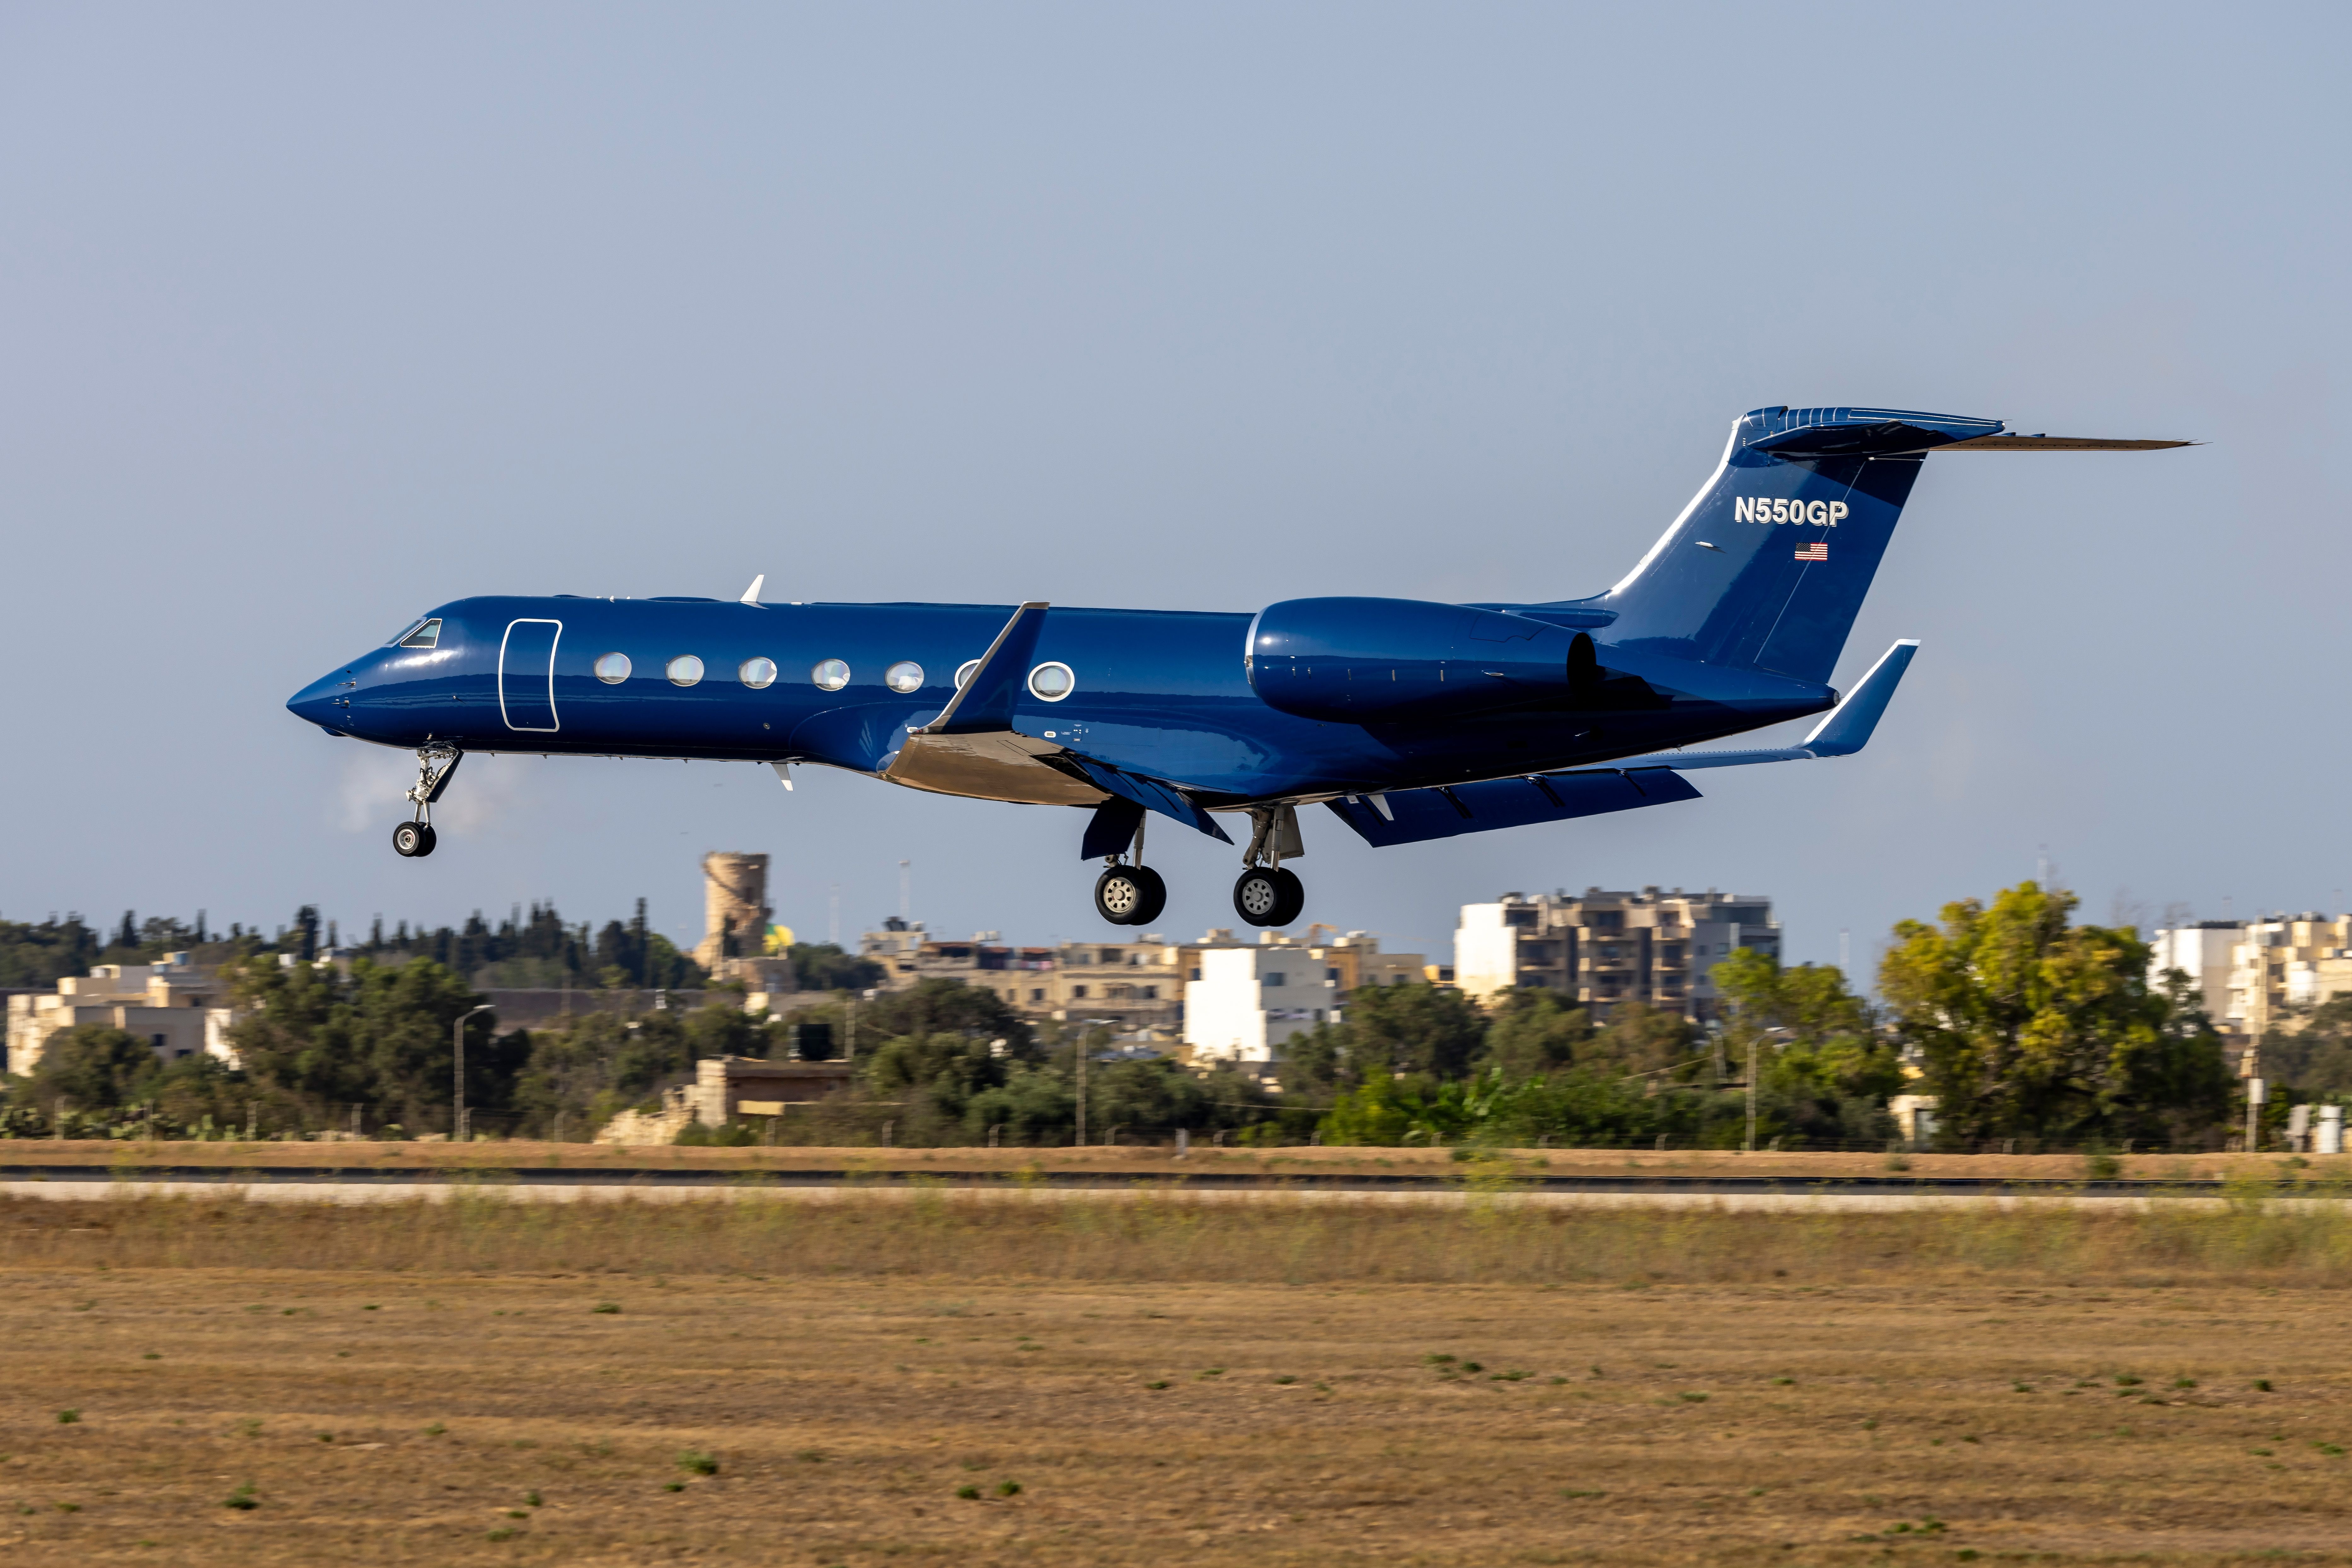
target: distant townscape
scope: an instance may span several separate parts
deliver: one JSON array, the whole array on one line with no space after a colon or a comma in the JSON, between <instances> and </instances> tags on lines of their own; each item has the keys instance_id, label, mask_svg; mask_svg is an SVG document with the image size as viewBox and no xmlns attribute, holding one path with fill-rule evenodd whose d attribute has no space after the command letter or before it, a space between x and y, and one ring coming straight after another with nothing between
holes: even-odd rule
<instances>
[{"instance_id":1,"label":"distant townscape","mask_svg":"<svg viewBox=\"0 0 2352 1568\"><path fill-rule=\"evenodd\" d=\"M1512 893L1459 909L1451 954L1387 951L1377 933L1328 926L1021 946L991 931L952 938L896 915L847 948L801 942L772 920L764 854L706 855L704 939L688 952L653 931L642 900L630 918L572 925L547 906L435 931L375 923L354 938L309 907L272 933L128 914L109 932L75 918L0 925L8 1032L0 1133L10 1137L536 1139L617 1142L1052 1143L1168 1141L2000 1151L2283 1148L2336 1152L2352 1082L2352 917L2309 914L2137 930L2074 924L2073 895L2028 883L1895 929L1869 998L1837 967L1782 963L1782 932L1768 896L1664 889Z\"/></svg>"}]
</instances>

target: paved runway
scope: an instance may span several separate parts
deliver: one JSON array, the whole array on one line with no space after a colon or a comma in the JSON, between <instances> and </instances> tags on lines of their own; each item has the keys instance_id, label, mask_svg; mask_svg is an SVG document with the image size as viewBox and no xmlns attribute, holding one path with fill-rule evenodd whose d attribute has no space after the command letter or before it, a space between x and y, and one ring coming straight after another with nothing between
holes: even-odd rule
<instances>
[{"instance_id":1,"label":"paved runway","mask_svg":"<svg viewBox=\"0 0 2352 1568\"><path fill-rule=\"evenodd\" d=\"M1261 1175L1225 1172L1181 1176L1073 1172L1029 1174L869 1173L844 1170L744 1173L652 1168L630 1172L530 1168L434 1174L327 1166L260 1168L0 1165L0 1194L37 1199L83 1201L137 1196L240 1197L249 1201L373 1204L472 1198L518 1202L833 1201L847 1198L942 1198L961 1201L1365 1202L1441 1206L1494 1203L1517 1206L1697 1208L1727 1211L1878 1211L1966 1205L1999 1209L2059 1206L2214 1208L2229 1202L2218 1181L2041 1181L1889 1175L1799 1181L1733 1176L1547 1175L1501 1177L1339 1173ZM2346 1199L2331 1189L2307 1189L2272 1199L2296 1207L2333 1207Z\"/></svg>"}]
</instances>

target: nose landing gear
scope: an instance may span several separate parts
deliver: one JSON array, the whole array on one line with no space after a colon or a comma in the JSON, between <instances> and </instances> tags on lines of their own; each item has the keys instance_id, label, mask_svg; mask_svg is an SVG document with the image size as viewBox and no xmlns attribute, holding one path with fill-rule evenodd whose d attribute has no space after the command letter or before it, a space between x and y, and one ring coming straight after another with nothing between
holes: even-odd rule
<instances>
[{"instance_id":1,"label":"nose landing gear","mask_svg":"<svg viewBox=\"0 0 2352 1568\"><path fill-rule=\"evenodd\" d=\"M1281 866L1283 858L1303 856L1304 850L1294 805L1253 809L1254 833L1244 858L1245 869L1234 887L1234 904L1237 914L1245 923L1259 927L1280 927L1293 923L1303 910L1307 894L1299 878Z\"/></svg>"},{"instance_id":2,"label":"nose landing gear","mask_svg":"<svg viewBox=\"0 0 2352 1568\"><path fill-rule=\"evenodd\" d=\"M415 806L415 821L398 826L394 834L394 848L403 858L422 858L430 855L437 845L437 836L430 822L430 806L440 799L464 754L453 746L436 744L418 749L419 777L405 795Z\"/></svg>"}]
</instances>

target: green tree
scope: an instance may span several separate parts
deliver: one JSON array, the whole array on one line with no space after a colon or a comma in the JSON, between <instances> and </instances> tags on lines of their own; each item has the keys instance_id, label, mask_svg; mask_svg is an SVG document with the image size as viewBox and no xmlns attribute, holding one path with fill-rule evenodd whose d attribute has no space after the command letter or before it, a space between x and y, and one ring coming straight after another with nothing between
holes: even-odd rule
<instances>
[{"instance_id":1,"label":"green tree","mask_svg":"<svg viewBox=\"0 0 2352 1568\"><path fill-rule=\"evenodd\" d=\"M1595 1033L1589 1012L1546 988L1520 986L1501 993L1491 1009L1486 1040L1486 1059L1512 1079L1539 1077L1570 1067Z\"/></svg>"},{"instance_id":2,"label":"green tree","mask_svg":"<svg viewBox=\"0 0 2352 1568\"><path fill-rule=\"evenodd\" d=\"M2210 1136L2228 1114L2231 1081L2211 1026L2147 982L2148 948L2130 931L2068 925L2075 896L2028 882L1997 894L1990 909L1972 899L1946 905L1940 928L1906 920L1882 965L1881 983L1900 1040L1919 1053L1925 1089L1938 1096L1939 1139L1964 1147L2007 1137L2061 1146L2089 1142L2190 1142Z\"/></svg>"},{"instance_id":3,"label":"green tree","mask_svg":"<svg viewBox=\"0 0 2352 1568\"><path fill-rule=\"evenodd\" d=\"M1342 1024L1320 1026L1286 1045L1281 1077L1286 1091L1319 1095L1401 1073L1426 1073L1441 1079L1466 1075L1485 1043L1486 1021L1475 1004L1458 991L1423 984L1361 987L1349 994Z\"/></svg>"},{"instance_id":4,"label":"green tree","mask_svg":"<svg viewBox=\"0 0 2352 1568\"><path fill-rule=\"evenodd\" d=\"M851 954L833 943L796 943L789 950L796 981L803 990L841 990L860 991L877 986L887 978L887 972L880 963Z\"/></svg>"},{"instance_id":5,"label":"green tree","mask_svg":"<svg viewBox=\"0 0 2352 1568\"><path fill-rule=\"evenodd\" d=\"M2260 1039L2260 1058L2263 1076L2307 1100L2338 1100L2352 1095L2352 994L2335 997L2295 1017L2297 1028L2271 1028ZM2187 975L2181 976L2186 990Z\"/></svg>"},{"instance_id":6,"label":"green tree","mask_svg":"<svg viewBox=\"0 0 2352 1568\"><path fill-rule=\"evenodd\" d=\"M162 1077L163 1067L151 1046L120 1028L84 1024L56 1032L47 1040L40 1059L28 1076L27 1090L33 1101L53 1117L60 1101L81 1112L116 1110L139 1102Z\"/></svg>"},{"instance_id":7,"label":"green tree","mask_svg":"<svg viewBox=\"0 0 2352 1568\"><path fill-rule=\"evenodd\" d=\"M1722 1040L1734 1071L1744 1073L1748 1050L1755 1046L1759 1063L1759 1138L1811 1142L1881 1143L1897 1130L1885 1104L1906 1082L1899 1054L1891 1043L1877 1036L1868 1005L1849 991L1844 974L1833 966L1782 967L1775 957L1743 948L1716 965L1712 978L1725 1003Z\"/></svg>"}]
</instances>

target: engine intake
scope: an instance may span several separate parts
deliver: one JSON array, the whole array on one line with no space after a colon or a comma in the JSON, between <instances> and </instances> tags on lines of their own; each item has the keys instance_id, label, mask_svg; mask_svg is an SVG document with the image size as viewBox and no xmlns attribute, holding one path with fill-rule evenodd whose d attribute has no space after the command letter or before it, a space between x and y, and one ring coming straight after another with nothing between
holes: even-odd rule
<instances>
[{"instance_id":1,"label":"engine intake","mask_svg":"<svg viewBox=\"0 0 2352 1568\"><path fill-rule=\"evenodd\" d=\"M1298 717L1357 723L1441 717L1528 706L1574 708L1601 705L1605 687L1612 686L1588 635L1507 613L1427 602L1369 597L1327 597L1281 602L1260 612L1247 636L1246 669L1253 688L1269 706Z\"/></svg>"}]
</instances>

